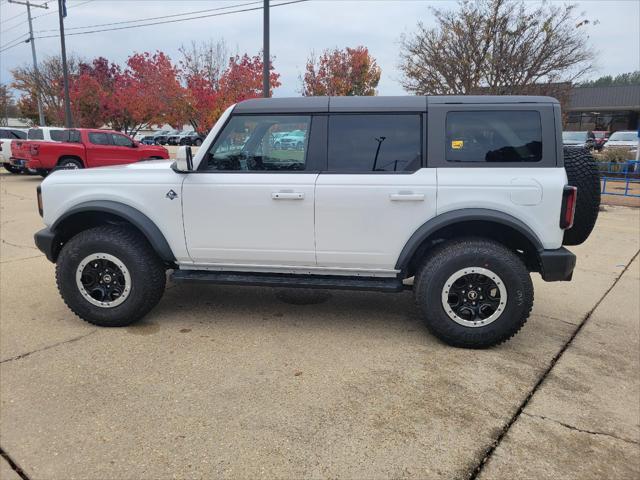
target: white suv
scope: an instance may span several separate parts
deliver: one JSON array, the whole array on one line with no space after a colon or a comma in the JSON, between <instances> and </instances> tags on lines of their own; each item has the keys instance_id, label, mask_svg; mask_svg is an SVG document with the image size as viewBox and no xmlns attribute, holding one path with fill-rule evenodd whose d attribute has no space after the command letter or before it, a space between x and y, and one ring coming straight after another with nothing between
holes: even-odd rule
<instances>
[{"instance_id":1,"label":"white suv","mask_svg":"<svg viewBox=\"0 0 640 480\"><path fill-rule=\"evenodd\" d=\"M283 287L334 288L396 292L411 288L431 332L451 345L478 348L499 344L514 335L524 325L534 302L530 272L539 272L546 281L570 280L576 257L561 245L584 242L593 227L598 212L600 183L589 153L575 148L563 153L559 103L548 97L323 97L254 99L227 108L193 159L188 151L175 162L147 161L123 166L56 172L43 181L38 200L47 228L35 234L36 245L56 264L57 285L66 304L82 319L100 326L126 326L147 314L162 296L169 268L174 281ZM273 140L292 132L305 141L300 149L285 148Z\"/></svg>"}]
</instances>

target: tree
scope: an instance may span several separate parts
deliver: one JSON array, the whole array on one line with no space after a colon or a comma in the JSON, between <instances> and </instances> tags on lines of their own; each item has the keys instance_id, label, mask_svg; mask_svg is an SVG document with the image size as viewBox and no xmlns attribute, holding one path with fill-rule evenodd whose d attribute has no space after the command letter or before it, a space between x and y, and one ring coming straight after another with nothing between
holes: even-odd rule
<instances>
[{"instance_id":1,"label":"tree","mask_svg":"<svg viewBox=\"0 0 640 480\"><path fill-rule=\"evenodd\" d=\"M579 84L580 87L610 86L636 85L640 85L640 71L635 71L633 72L624 73L613 77L610 75L600 77L594 80L586 81Z\"/></svg>"},{"instance_id":2,"label":"tree","mask_svg":"<svg viewBox=\"0 0 640 480\"><path fill-rule=\"evenodd\" d=\"M302 95L307 96L351 96L356 95L369 96L376 95L376 91L381 75L381 70L376 61L369 53L368 49L363 46L352 48L325 50L317 59L313 52L307 61L304 77L302 79Z\"/></svg>"},{"instance_id":3,"label":"tree","mask_svg":"<svg viewBox=\"0 0 640 480\"><path fill-rule=\"evenodd\" d=\"M198 44L193 40L189 47L181 46L179 50L183 56L183 58L180 63L182 71L188 78L201 77L216 87L221 76L227 65L229 57L228 48L224 39L221 39L214 43L212 40Z\"/></svg>"},{"instance_id":4,"label":"tree","mask_svg":"<svg viewBox=\"0 0 640 480\"><path fill-rule=\"evenodd\" d=\"M16 117L20 114L14 100L13 96L8 86L0 83L0 125L6 125L6 120L10 117Z\"/></svg>"},{"instance_id":5,"label":"tree","mask_svg":"<svg viewBox=\"0 0 640 480\"><path fill-rule=\"evenodd\" d=\"M591 22L575 16L575 5L551 5L545 2L534 8L522 1L496 0L459 0L459 10L431 9L438 26L429 28L419 22L417 33L401 38L401 69L404 75L401 83L407 91L422 95L483 93L490 94L525 94L533 84L538 94L544 94L540 86L575 81L591 70L594 53L587 45L587 38L584 27Z\"/></svg>"},{"instance_id":6,"label":"tree","mask_svg":"<svg viewBox=\"0 0 640 480\"><path fill-rule=\"evenodd\" d=\"M186 105L191 124L197 131L204 132L209 130L228 106L243 100L262 96L262 76L263 62L260 56L250 57L246 52L243 56L237 55L229 58L226 66L215 79L202 70L195 70L186 69L185 74L185 82L187 86L188 98ZM270 91L280 86L279 75L270 64Z\"/></svg>"}]
</instances>

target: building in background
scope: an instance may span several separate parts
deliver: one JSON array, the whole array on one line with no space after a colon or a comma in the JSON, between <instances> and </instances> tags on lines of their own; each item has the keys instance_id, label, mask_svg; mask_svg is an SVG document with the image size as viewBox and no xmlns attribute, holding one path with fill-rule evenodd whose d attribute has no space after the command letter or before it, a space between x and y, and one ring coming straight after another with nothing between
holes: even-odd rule
<instances>
[{"instance_id":1,"label":"building in background","mask_svg":"<svg viewBox=\"0 0 640 480\"><path fill-rule=\"evenodd\" d=\"M639 129L640 105L640 85L621 85L619 86L577 87L572 89L565 117L565 130L574 131L607 131L611 133L620 130L635 130Z\"/></svg>"}]
</instances>

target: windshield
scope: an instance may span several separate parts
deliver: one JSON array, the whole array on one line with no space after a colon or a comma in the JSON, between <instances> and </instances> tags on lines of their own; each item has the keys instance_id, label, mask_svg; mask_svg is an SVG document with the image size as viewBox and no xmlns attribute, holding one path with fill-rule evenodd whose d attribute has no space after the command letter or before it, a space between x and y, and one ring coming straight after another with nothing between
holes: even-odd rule
<instances>
[{"instance_id":1,"label":"windshield","mask_svg":"<svg viewBox=\"0 0 640 480\"><path fill-rule=\"evenodd\" d=\"M620 131L612 134L609 138L610 141L636 141L638 140L637 133L632 131Z\"/></svg>"},{"instance_id":2,"label":"windshield","mask_svg":"<svg viewBox=\"0 0 640 480\"><path fill-rule=\"evenodd\" d=\"M595 131L594 134L595 138L600 139L605 138L606 134L606 132L602 131Z\"/></svg>"},{"instance_id":3,"label":"windshield","mask_svg":"<svg viewBox=\"0 0 640 480\"><path fill-rule=\"evenodd\" d=\"M563 140L563 142L572 141L576 141L581 142L586 140L587 136L587 132L563 132L562 136Z\"/></svg>"}]
</instances>

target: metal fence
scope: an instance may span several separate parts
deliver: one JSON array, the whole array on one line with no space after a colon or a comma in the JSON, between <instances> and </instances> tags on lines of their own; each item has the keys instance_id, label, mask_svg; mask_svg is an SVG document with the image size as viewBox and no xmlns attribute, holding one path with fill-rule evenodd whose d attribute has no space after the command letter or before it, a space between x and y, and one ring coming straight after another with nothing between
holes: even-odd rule
<instances>
[{"instance_id":1,"label":"metal fence","mask_svg":"<svg viewBox=\"0 0 640 480\"><path fill-rule=\"evenodd\" d=\"M614 195L632 197L640 197L640 161L633 160L629 160L625 162L597 162L601 180L601 193L604 195Z\"/></svg>"}]
</instances>

